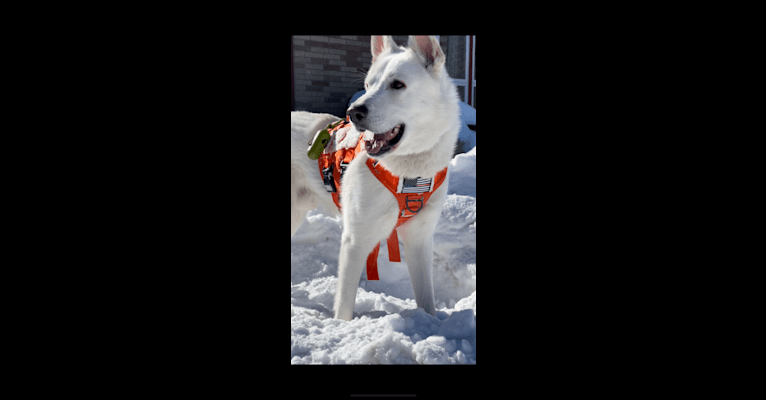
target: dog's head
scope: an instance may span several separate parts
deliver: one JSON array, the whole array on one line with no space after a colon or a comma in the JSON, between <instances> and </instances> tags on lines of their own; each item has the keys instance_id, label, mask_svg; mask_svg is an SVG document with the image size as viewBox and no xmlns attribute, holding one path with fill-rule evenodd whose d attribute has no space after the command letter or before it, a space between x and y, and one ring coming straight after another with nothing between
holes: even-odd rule
<instances>
[{"instance_id":1,"label":"dog's head","mask_svg":"<svg viewBox=\"0 0 766 400\"><path fill-rule=\"evenodd\" d=\"M371 157L381 158L389 154L401 155L421 153L432 148L449 122L453 108L445 106L445 102L456 102L454 88L445 69L445 56L435 36L410 36L407 48L398 46L390 36L372 36L371 45L373 62L365 80L366 94L350 105L347 113L357 130L370 132L365 135L367 152Z\"/></svg>"}]
</instances>

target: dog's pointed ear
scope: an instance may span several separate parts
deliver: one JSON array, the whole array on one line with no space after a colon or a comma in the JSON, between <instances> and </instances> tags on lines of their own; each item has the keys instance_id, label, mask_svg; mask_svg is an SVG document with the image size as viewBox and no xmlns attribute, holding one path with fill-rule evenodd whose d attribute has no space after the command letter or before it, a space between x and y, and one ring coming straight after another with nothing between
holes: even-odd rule
<instances>
[{"instance_id":1,"label":"dog's pointed ear","mask_svg":"<svg viewBox=\"0 0 766 400\"><path fill-rule=\"evenodd\" d=\"M372 35L371 38L371 50L373 58L372 62L374 63L380 54L389 51L397 46L393 39L390 35L382 36L376 36Z\"/></svg>"},{"instance_id":2,"label":"dog's pointed ear","mask_svg":"<svg viewBox=\"0 0 766 400\"><path fill-rule=\"evenodd\" d=\"M433 68L433 70L438 70L444 65L446 58L435 36L409 36L408 47L413 50L425 60L425 65L426 69Z\"/></svg>"}]
</instances>

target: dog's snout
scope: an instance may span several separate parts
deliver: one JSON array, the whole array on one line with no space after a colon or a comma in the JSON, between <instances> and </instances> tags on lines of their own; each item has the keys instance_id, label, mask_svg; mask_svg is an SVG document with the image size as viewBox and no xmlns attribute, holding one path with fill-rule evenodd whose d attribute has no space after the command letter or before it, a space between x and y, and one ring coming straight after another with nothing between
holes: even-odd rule
<instances>
[{"instance_id":1,"label":"dog's snout","mask_svg":"<svg viewBox=\"0 0 766 400\"><path fill-rule=\"evenodd\" d=\"M355 124L359 124L366 118L368 111L367 107L363 105L359 105L361 106L354 107L348 110L347 111L347 115L350 116L351 121L355 123Z\"/></svg>"}]
</instances>

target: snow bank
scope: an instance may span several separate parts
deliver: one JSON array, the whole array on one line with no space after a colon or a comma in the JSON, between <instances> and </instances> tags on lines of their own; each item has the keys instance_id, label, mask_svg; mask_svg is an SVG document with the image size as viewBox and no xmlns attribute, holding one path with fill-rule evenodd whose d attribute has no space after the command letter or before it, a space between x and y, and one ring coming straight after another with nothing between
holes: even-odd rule
<instances>
[{"instance_id":1,"label":"snow bank","mask_svg":"<svg viewBox=\"0 0 766 400\"><path fill-rule=\"evenodd\" d=\"M465 153L468 152L477 145L476 136L476 132L470 129L468 125L476 126L476 109L461 101L459 103L461 114L461 126L457 146L457 154Z\"/></svg>"},{"instance_id":2,"label":"snow bank","mask_svg":"<svg viewBox=\"0 0 766 400\"><path fill-rule=\"evenodd\" d=\"M327 217L319 209L309 212L307 219L291 241L291 364L476 364L476 235L475 150L467 154L460 155L453 160L450 176L450 192L434 235L434 280L437 316L430 316L417 307L405 263L389 263L386 244L380 246L379 267L380 281L367 281L364 272L358 289L353 321L349 322L333 319L334 294L336 289L342 222L340 217Z\"/></svg>"},{"instance_id":3,"label":"snow bank","mask_svg":"<svg viewBox=\"0 0 766 400\"><path fill-rule=\"evenodd\" d=\"M476 146L468 153L456 155L449 166L450 170L449 194L458 194L476 197L476 181L475 177L476 165Z\"/></svg>"},{"instance_id":4,"label":"snow bank","mask_svg":"<svg viewBox=\"0 0 766 400\"><path fill-rule=\"evenodd\" d=\"M461 118L465 124L470 125L477 125L476 120L476 109L464 102L460 101L459 103L461 112Z\"/></svg>"},{"instance_id":5,"label":"snow bank","mask_svg":"<svg viewBox=\"0 0 766 400\"><path fill-rule=\"evenodd\" d=\"M430 316L420 309L379 316L363 316L349 322L302 313L291 316L291 364L476 364L476 317L471 309L452 313L439 312L439 317Z\"/></svg>"}]
</instances>

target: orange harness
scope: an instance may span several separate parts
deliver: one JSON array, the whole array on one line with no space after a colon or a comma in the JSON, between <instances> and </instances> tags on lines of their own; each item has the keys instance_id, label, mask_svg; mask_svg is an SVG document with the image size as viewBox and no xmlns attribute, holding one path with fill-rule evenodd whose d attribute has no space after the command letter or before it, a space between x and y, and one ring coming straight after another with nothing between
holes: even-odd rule
<instances>
[{"instance_id":1,"label":"orange harness","mask_svg":"<svg viewBox=\"0 0 766 400\"><path fill-rule=\"evenodd\" d=\"M447 168L437 173L435 177L424 179L419 177L414 179L405 178L401 179L390 172L372 158L368 158L367 165L373 174L396 198L399 204L400 213L395 227L387 240L390 262L401 262L397 228L414 216L424 207L433 193L439 188L446 178ZM324 181L326 189L331 192L334 201L339 210L341 209L340 199L341 179L344 172L353 159L365 149L363 135L360 135L356 148L342 149L327 153L323 152L318 160L319 169ZM379 280L377 265L380 244L379 242L367 258L367 280ZM346 120L341 122L328 132L333 135L339 130L351 123Z\"/></svg>"}]
</instances>

